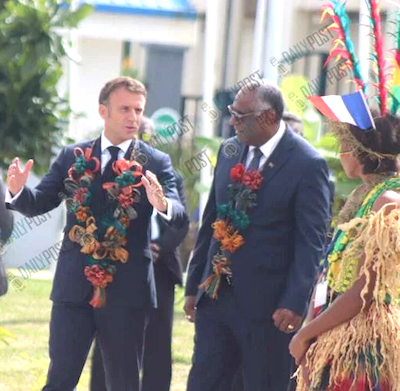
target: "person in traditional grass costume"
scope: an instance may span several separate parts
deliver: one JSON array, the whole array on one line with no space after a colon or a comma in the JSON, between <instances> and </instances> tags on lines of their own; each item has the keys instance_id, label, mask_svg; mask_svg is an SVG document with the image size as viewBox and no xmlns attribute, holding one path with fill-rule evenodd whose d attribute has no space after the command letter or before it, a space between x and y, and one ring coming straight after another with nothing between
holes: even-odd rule
<instances>
[{"instance_id":1,"label":"person in traditional grass costume","mask_svg":"<svg viewBox=\"0 0 400 391\"><path fill-rule=\"evenodd\" d=\"M292 355L299 365L297 391L400 391L400 313L399 303L400 283L400 183L398 159L400 152L400 119L397 114L398 103L388 85L380 28L379 5L378 1L368 1L373 30L377 78L376 83L379 112L371 116L365 100L365 109L373 124L372 129L361 125L362 109L355 110L350 124L343 122L331 122L328 126L337 137L340 145L340 160L348 178L359 178L363 181L350 195L339 215L333 240L327 252L322 272L314 291L305 325L293 338L289 347ZM327 5L325 15L330 15L335 23L331 26L340 33L331 55L338 55L348 59L347 64L354 72L355 80L361 95L367 84L356 71L359 65L347 35L348 19L342 5L333 0ZM319 99L309 98L323 114L332 119L340 120L343 113L332 105L327 111L323 106L337 98ZM342 99L346 107L349 95Z\"/></svg>"},{"instance_id":2,"label":"person in traditional grass costume","mask_svg":"<svg viewBox=\"0 0 400 391\"><path fill-rule=\"evenodd\" d=\"M327 255L324 270L310 306L309 319L313 319L295 335L290 345L290 351L298 363L304 364L306 370L301 372L298 390L361 391L400 391L400 309L398 305L398 297L400 285L400 179L396 157L400 152L400 119L389 115L375 119L376 131L364 132L352 125L338 126L341 143L341 161L346 174L351 178L361 178L363 182L352 193L338 216L338 227ZM321 303L320 295L326 278L328 288L325 303ZM354 136L354 143L349 141Z\"/></svg>"}]
</instances>

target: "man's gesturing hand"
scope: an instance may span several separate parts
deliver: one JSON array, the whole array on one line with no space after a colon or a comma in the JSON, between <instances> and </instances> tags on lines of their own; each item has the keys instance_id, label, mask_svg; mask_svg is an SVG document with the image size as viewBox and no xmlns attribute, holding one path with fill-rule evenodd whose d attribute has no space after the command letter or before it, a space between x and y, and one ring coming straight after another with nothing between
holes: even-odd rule
<instances>
[{"instance_id":1,"label":"man's gesturing hand","mask_svg":"<svg viewBox=\"0 0 400 391\"><path fill-rule=\"evenodd\" d=\"M148 199L151 205L160 212L166 212L168 206L162 187L157 178L155 174L148 170L147 170L145 175L142 176L142 181L145 188Z\"/></svg>"},{"instance_id":2,"label":"man's gesturing hand","mask_svg":"<svg viewBox=\"0 0 400 391\"><path fill-rule=\"evenodd\" d=\"M291 310L279 308L273 314L272 318L276 327L281 331L287 333L292 333L298 330L299 326L300 328L302 318Z\"/></svg>"},{"instance_id":3,"label":"man's gesturing hand","mask_svg":"<svg viewBox=\"0 0 400 391\"><path fill-rule=\"evenodd\" d=\"M16 195L24 186L26 184L29 173L34 163L33 159L28 160L23 169L20 166L18 157L13 159L13 160L8 170L7 177L7 185L8 189L12 196Z\"/></svg>"}]
</instances>

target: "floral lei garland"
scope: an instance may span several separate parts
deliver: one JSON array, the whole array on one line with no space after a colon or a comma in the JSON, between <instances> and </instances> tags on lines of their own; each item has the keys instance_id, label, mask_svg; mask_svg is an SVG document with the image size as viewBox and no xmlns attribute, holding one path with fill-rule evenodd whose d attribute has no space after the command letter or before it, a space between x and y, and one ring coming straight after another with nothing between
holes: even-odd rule
<instances>
[{"instance_id":1,"label":"floral lei garland","mask_svg":"<svg viewBox=\"0 0 400 391\"><path fill-rule=\"evenodd\" d=\"M229 261L230 255L239 249L244 243L244 239L240 232L244 230L249 226L250 222L246 210L255 206L256 195L255 191L259 189L263 179L259 170L246 171L243 164L238 163L230 171L231 182L228 186L229 199L227 204L217 205L217 219L212 225L214 232L213 236L220 244L220 248L217 254L213 258L212 262L213 266L213 274L204 281L199 288L204 288L207 294L213 299L217 299L221 281L221 276L226 275L229 282L233 274L230 268L231 261Z\"/></svg>"},{"instance_id":2,"label":"floral lei garland","mask_svg":"<svg viewBox=\"0 0 400 391\"><path fill-rule=\"evenodd\" d=\"M99 227L90 207L92 198L91 187L93 179L100 168L100 162L96 157L92 157L92 148L88 148L84 151L80 148L74 148L75 162L68 171L68 178L64 181L66 190L72 192L72 197L67 200L68 212L74 214L78 223L72 227L69 233L70 240L81 245L81 252L88 255L88 266L83 270L88 282L89 280L94 288L93 297L89 304L96 308L104 307L106 296L105 289L113 280L113 276L116 272L116 267L112 262L119 261L126 264L129 254L124 247L127 243L126 232L131 220L136 218L137 214L132 205L140 200L140 193L136 188L142 185L142 166L137 162L133 160L120 159L114 162L112 167L116 175L115 181L102 184L107 191L110 198L117 203L111 216L106 215L101 217ZM104 240L99 240L102 235Z\"/></svg>"}]
</instances>

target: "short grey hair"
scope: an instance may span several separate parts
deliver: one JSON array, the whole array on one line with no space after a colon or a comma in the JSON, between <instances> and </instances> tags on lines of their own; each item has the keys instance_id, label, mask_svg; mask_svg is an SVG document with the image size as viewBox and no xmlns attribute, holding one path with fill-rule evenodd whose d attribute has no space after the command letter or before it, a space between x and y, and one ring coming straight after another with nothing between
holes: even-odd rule
<instances>
[{"instance_id":1,"label":"short grey hair","mask_svg":"<svg viewBox=\"0 0 400 391\"><path fill-rule=\"evenodd\" d=\"M260 110L272 109L276 113L276 117L277 121L281 121L284 109L284 102L282 94L280 89L278 85L268 80L263 80L263 82L256 90L256 97L255 110L259 109Z\"/></svg>"},{"instance_id":2,"label":"short grey hair","mask_svg":"<svg viewBox=\"0 0 400 391\"><path fill-rule=\"evenodd\" d=\"M251 81L250 85L246 85L239 90L238 94L245 94L254 91L255 95L255 101L253 105L253 111L261 111L271 109L276 113L276 122L281 121L284 109L284 102L282 94L280 89L278 85L274 82L270 80L266 79L262 79L260 84L260 81Z\"/></svg>"}]
</instances>

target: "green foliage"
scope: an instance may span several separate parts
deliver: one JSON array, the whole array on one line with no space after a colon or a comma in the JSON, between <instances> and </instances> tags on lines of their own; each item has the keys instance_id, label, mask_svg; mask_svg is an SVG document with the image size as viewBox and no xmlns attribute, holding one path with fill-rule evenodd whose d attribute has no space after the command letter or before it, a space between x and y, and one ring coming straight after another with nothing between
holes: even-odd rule
<instances>
[{"instance_id":1,"label":"green foliage","mask_svg":"<svg viewBox=\"0 0 400 391\"><path fill-rule=\"evenodd\" d=\"M301 118L303 123L303 132L306 139L311 141L316 141L319 136L321 128L321 119L319 114L313 107L305 96L306 91L308 88L308 84L307 80L304 76L296 75L289 75L282 80L281 87L286 107L289 112L294 114Z\"/></svg>"},{"instance_id":2,"label":"green foliage","mask_svg":"<svg viewBox=\"0 0 400 391\"><path fill-rule=\"evenodd\" d=\"M339 148L336 138L330 133L324 132L321 116L312 106L305 96L307 89L307 80L304 76L294 75L286 76L282 81L281 86L286 106L288 111L294 113L302 119L304 130L304 136L310 143L314 145L326 160L333 175L333 179L335 183L335 194L336 198L333 208L333 216L335 217L341 208L346 198L359 182L358 180L352 180L347 177L341 165L338 152Z\"/></svg>"},{"instance_id":3,"label":"green foliage","mask_svg":"<svg viewBox=\"0 0 400 391\"><path fill-rule=\"evenodd\" d=\"M71 111L67 100L59 96L56 86L62 75L62 60L70 51L69 45L60 31L76 27L92 10L92 6L84 5L75 10L71 10L71 0L64 1L52 0L8 0L0 10L0 136L1 143L0 168L6 168L14 156L18 156L24 160L34 158L35 162L34 169L39 175L47 169L54 148L62 144L64 131Z\"/></svg>"},{"instance_id":4,"label":"green foliage","mask_svg":"<svg viewBox=\"0 0 400 391\"><path fill-rule=\"evenodd\" d=\"M337 140L332 133L325 133L321 139L317 142L314 145L326 160L334 176L335 188L335 199L333 207L333 216L334 220L342 207L346 199L351 192L360 182L360 180L349 179L346 175L341 165L338 153L339 152L339 148Z\"/></svg>"},{"instance_id":5,"label":"green foliage","mask_svg":"<svg viewBox=\"0 0 400 391\"><path fill-rule=\"evenodd\" d=\"M49 334L49 325L51 309L51 302L48 298L52 287L51 275L49 272L47 280L38 280L34 278L25 281L26 289L22 291L16 290L11 285L8 294L0 299L0 306L1 324L18 338L8 338L8 346L0 342L0 391L25 391L40 390L45 383L49 364L48 344ZM181 391L185 389L188 374L191 364L191 357L193 350L193 338L194 330L193 325L188 323L183 312L184 288L176 286L172 351L173 357L173 371L171 391ZM77 387L79 391L89 390L90 372L92 353L90 353ZM14 273L18 275L18 269ZM44 274L42 278L46 278Z\"/></svg>"},{"instance_id":6,"label":"green foliage","mask_svg":"<svg viewBox=\"0 0 400 391\"><path fill-rule=\"evenodd\" d=\"M196 157L204 151L202 158L208 164L201 169L209 169L216 164L217 153L222 140L219 138L208 138L199 136L195 136L193 140L189 141L171 142L164 145L157 145L156 147L169 155L173 166L184 179L187 197L188 208L190 215L195 210L199 202L199 195L208 191L210 189L200 182L200 170L193 169L189 170L186 163L192 159L196 159Z\"/></svg>"},{"instance_id":7,"label":"green foliage","mask_svg":"<svg viewBox=\"0 0 400 391\"><path fill-rule=\"evenodd\" d=\"M183 177L185 186L189 216L191 216L198 206L199 202L200 194L210 191L209 187L201 182L200 174L201 170L211 170L216 163L217 155L222 139L216 138L209 138L198 136L190 140L180 140L163 145L156 145L156 147L169 155L173 166ZM196 238L196 231L198 228L198 222L193 222L190 227L189 232L184 241L180 247L182 264L183 268L185 269L190 254L194 246ZM196 166L201 169L193 168L189 170L190 165L187 164L193 159L199 161L201 158L204 164Z\"/></svg>"}]
</instances>

